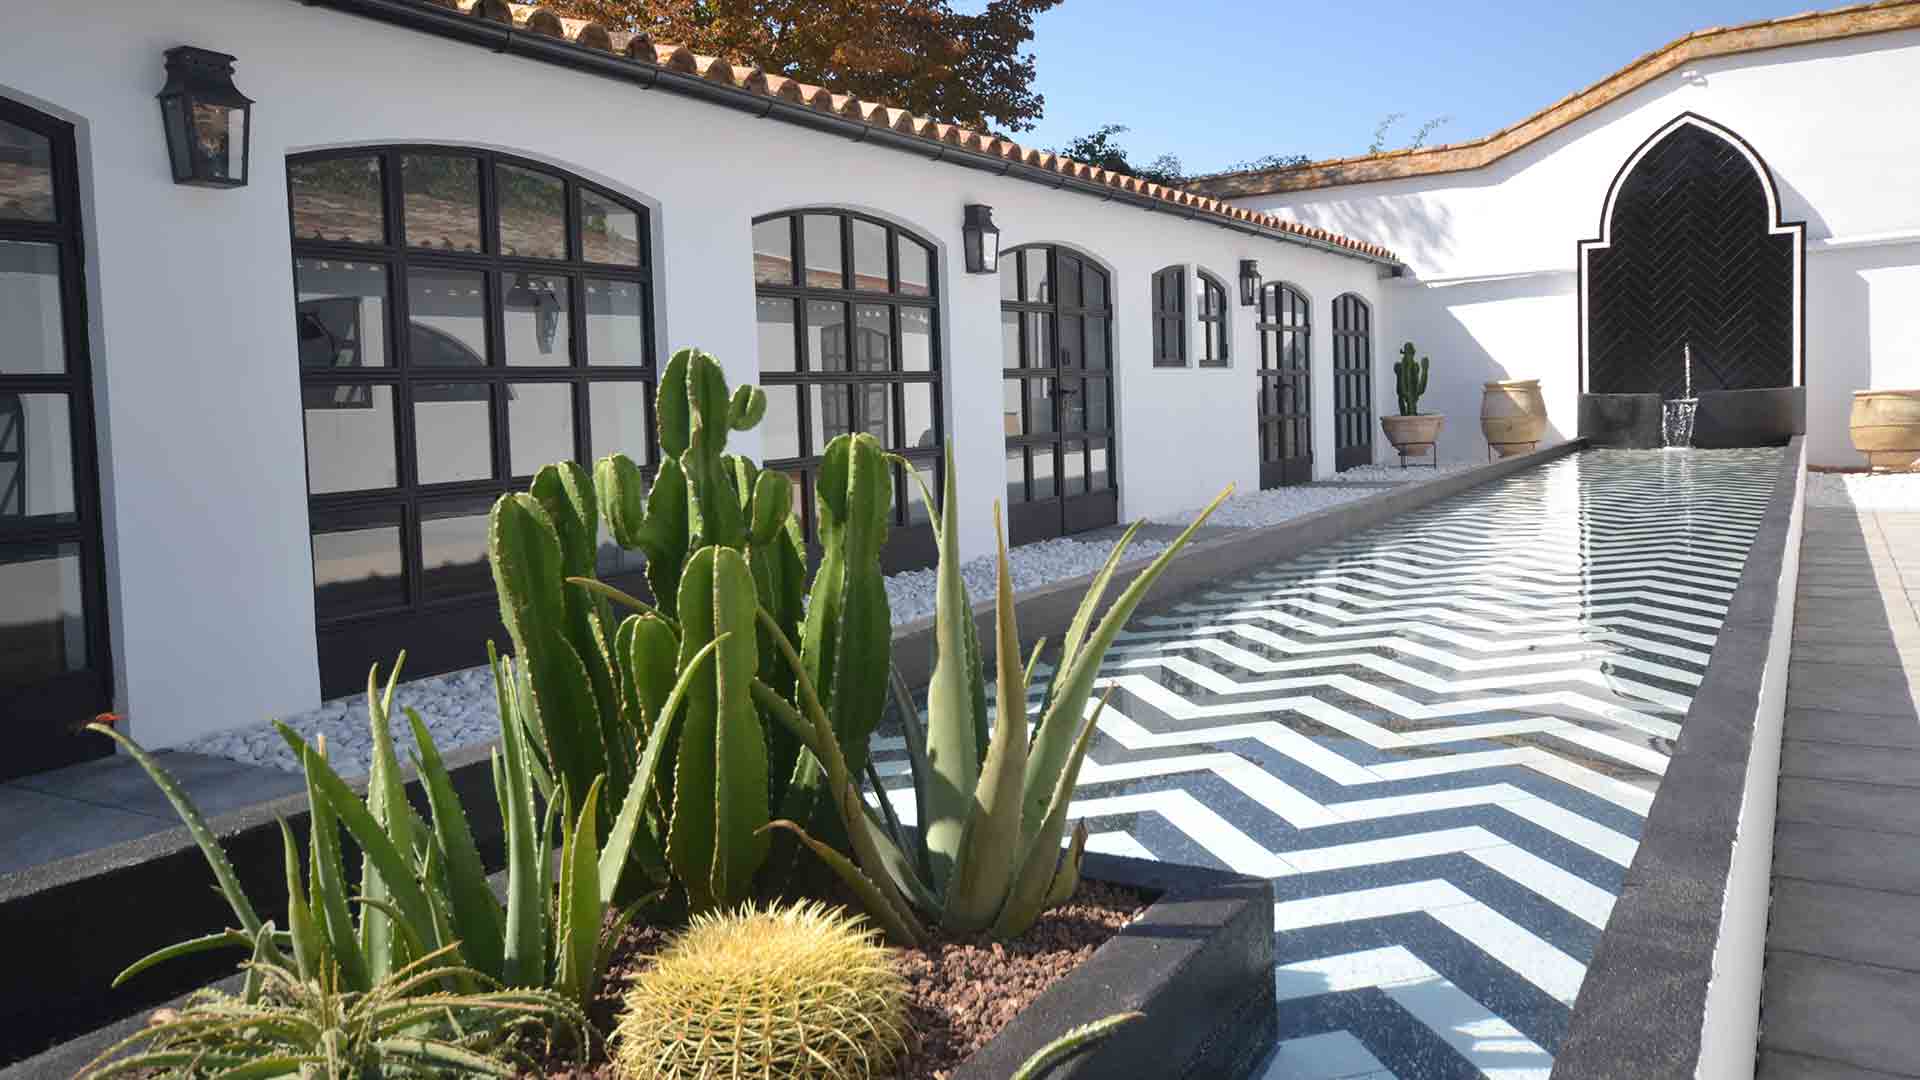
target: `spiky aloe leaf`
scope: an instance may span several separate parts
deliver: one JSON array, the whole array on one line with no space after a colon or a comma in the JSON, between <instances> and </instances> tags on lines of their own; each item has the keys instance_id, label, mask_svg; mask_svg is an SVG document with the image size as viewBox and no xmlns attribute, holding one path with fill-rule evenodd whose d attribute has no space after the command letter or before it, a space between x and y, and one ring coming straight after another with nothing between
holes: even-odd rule
<instances>
[{"instance_id":1,"label":"spiky aloe leaf","mask_svg":"<svg viewBox=\"0 0 1920 1080\"><path fill-rule=\"evenodd\" d=\"M1068 902L1079 888L1080 870L1083 861L1088 834L1085 820L1077 821L1068 844L1068 849L1061 861L1042 905L1043 911Z\"/></svg>"},{"instance_id":2,"label":"spiky aloe leaf","mask_svg":"<svg viewBox=\"0 0 1920 1080\"><path fill-rule=\"evenodd\" d=\"M454 938L461 942L461 955L467 964L497 979L502 974L504 950L502 911L488 884L486 871L479 855L466 812L454 790L451 778L426 726L417 713L411 708L404 710L413 731L417 750L414 759L429 801L434 838L441 855Z\"/></svg>"},{"instance_id":3,"label":"spiky aloe leaf","mask_svg":"<svg viewBox=\"0 0 1920 1080\"><path fill-rule=\"evenodd\" d=\"M502 737L494 758L503 797L501 806L507 846L508 891L503 941L503 981L512 986L540 985L544 982L545 946L541 924L543 903L540 845L534 833L538 826L532 784L527 771L527 752L524 729L516 720L520 701L511 664L501 659L489 642L489 651L499 703Z\"/></svg>"},{"instance_id":4,"label":"spiky aloe leaf","mask_svg":"<svg viewBox=\"0 0 1920 1080\"><path fill-rule=\"evenodd\" d=\"M1084 722L1067 761L1058 775L1041 824L1026 848L1003 905L994 922L993 933L998 938L1012 938L1024 933L1043 910L1060 869L1062 856L1061 845L1068 808L1080 770L1097 725L1098 716L1105 703L1104 699Z\"/></svg>"},{"instance_id":5,"label":"spiky aloe leaf","mask_svg":"<svg viewBox=\"0 0 1920 1080\"><path fill-rule=\"evenodd\" d=\"M365 811L379 826L392 849L406 857L397 870L383 868L373 854L364 850L360 886L363 895L378 898L394 897L401 886L387 880L389 874L399 872L413 882L411 858L420 845L422 827L407 800L390 729L392 701L406 656L402 651L382 688L378 678L378 664L369 669L367 689L370 760ZM363 915L361 944L369 962L369 976L377 980L395 965L393 936L383 914L376 909ZM425 919L426 907L402 905L410 919Z\"/></svg>"},{"instance_id":6,"label":"spiky aloe leaf","mask_svg":"<svg viewBox=\"0 0 1920 1080\"><path fill-rule=\"evenodd\" d=\"M1110 645L1162 573L1234 488L1229 484L1165 550L1125 588L1071 660L1054 673L1046 706L1035 732L1026 771L1027 800L1023 820L1023 837L1032 839L1046 816L1049 796L1081 732L1081 722L1096 676ZM1119 566L1122 548L1118 544L1109 562ZM1081 615L1090 612L1092 593L1082 602Z\"/></svg>"},{"instance_id":7,"label":"spiky aloe leaf","mask_svg":"<svg viewBox=\"0 0 1920 1080\"><path fill-rule=\"evenodd\" d=\"M602 782L596 779L584 798L578 818L564 825L558 896L553 988L584 1008L589 1005L597 983L596 965L602 921L602 894L599 876L598 825L597 804Z\"/></svg>"},{"instance_id":8,"label":"spiky aloe leaf","mask_svg":"<svg viewBox=\"0 0 1920 1080\"><path fill-rule=\"evenodd\" d=\"M166 946L142 957L116 975L110 986L116 988L136 975L156 965L172 959L221 948L253 948L253 941L237 930L229 929Z\"/></svg>"},{"instance_id":9,"label":"spiky aloe leaf","mask_svg":"<svg viewBox=\"0 0 1920 1080\"><path fill-rule=\"evenodd\" d=\"M915 476L934 526L939 555L936 583L935 639L937 655L928 690L927 757L931 778L926 793L926 817L920 822L936 892L945 892L980 775L986 728L984 681L977 633L960 566L956 477L950 445L947 450L942 504L953 512L943 514L916 472Z\"/></svg>"},{"instance_id":10,"label":"spiky aloe leaf","mask_svg":"<svg viewBox=\"0 0 1920 1080\"><path fill-rule=\"evenodd\" d=\"M291 830L284 819L276 818L283 840L283 860L286 884L289 927L293 956L302 979L315 979L326 961L319 932L302 883L300 850Z\"/></svg>"},{"instance_id":11,"label":"spiky aloe leaf","mask_svg":"<svg viewBox=\"0 0 1920 1080\"><path fill-rule=\"evenodd\" d=\"M880 924L890 940L898 944L910 946L919 944L925 937L924 930L916 928L907 912L886 897L876 882L838 851L812 837L798 824L786 819L776 819L763 828L784 830L795 836L800 843L812 851L859 899L864 910Z\"/></svg>"},{"instance_id":12,"label":"spiky aloe leaf","mask_svg":"<svg viewBox=\"0 0 1920 1080\"><path fill-rule=\"evenodd\" d=\"M1145 1013L1134 1011L1114 1014L1073 1029L1040 1049L1015 1072L1009 1080L1040 1080L1057 1064L1104 1038L1117 1028L1143 1018Z\"/></svg>"},{"instance_id":13,"label":"spiky aloe leaf","mask_svg":"<svg viewBox=\"0 0 1920 1080\"><path fill-rule=\"evenodd\" d=\"M309 851L311 900L316 919L343 985L352 990L365 991L371 982L349 906L344 857L341 847L339 824L327 800L320 795L313 776L304 777L309 803ZM324 745L315 750L324 758Z\"/></svg>"}]
</instances>

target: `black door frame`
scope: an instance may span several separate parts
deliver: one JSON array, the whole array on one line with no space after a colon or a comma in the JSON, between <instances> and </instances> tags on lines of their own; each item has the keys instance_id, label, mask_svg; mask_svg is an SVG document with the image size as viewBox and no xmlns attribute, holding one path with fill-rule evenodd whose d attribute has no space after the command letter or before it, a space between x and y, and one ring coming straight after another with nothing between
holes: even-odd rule
<instances>
[{"instance_id":1,"label":"black door frame","mask_svg":"<svg viewBox=\"0 0 1920 1080\"><path fill-rule=\"evenodd\" d=\"M1261 489L1308 483L1313 479L1312 388L1312 299L1304 290L1289 282L1277 281L1262 286L1254 331L1259 340L1259 379L1256 414ZM1283 365L1296 340L1301 344L1306 366ZM1282 314L1292 316L1292 321L1283 321Z\"/></svg>"},{"instance_id":2,"label":"black door frame","mask_svg":"<svg viewBox=\"0 0 1920 1080\"><path fill-rule=\"evenodd\" d=\"M1118 439L1115 383L1118 371L1113 345L1114 276L1093 259L1074 249L1039 242L1001 252L999 274L1015 274L1014 298L1002 294L1001 313L1018 315L1018 355L1003 358L1003 383L1019 384L1023 418L1027 412L1026 383L1043 380L1057 391L1048 395L1049 431L1034 432L1030 418L1023 420L1021 433L1006 435L1004 451L1022 453L1026 499L1010 500L1005 513L1010 544L1021 544L1100 528L1118 523ZM1084 402L1079 409L1080 427L1067 431L1065 397L1076 392L1064 384L1075 380L1084 388L1103 383L1107 426L1090 429ZM1035 481L1031 454L1036 450L1052 452L1054 495L1034 499ZM1028 300L1027 254L1044 252L1047 291L1044 298ZM1060 325L1068 318L1078 318L1083 334L1078 364L1063 364L1061 359L1075 355L1060 348ZM1082 293L1067 304L1058 293L1062 256L1081 268ZM1085 365L1086 324L1094 318L1102 324L1101 342L1106 361L1103 369ZM1070 444L1078 444L1085 492L1067 494L1065 465ZM1106 450L1107 487L1094 489L1091 451L1100 443ZM1087 274L1096 275L1104 286L1105 304L1084 304L1084 281ZM1030 315L1046 315L1047 339L1042 353L1029 339ZM1019 360L1038 355L1047 357L1050 363L1019 366Z\"/></svg>"},{"instance_id":3,"label":"black door frame","mask_svg":"<svg viewBox=\"0 0 1920 1080\"><path fill-rule=\"evenodd\" d=\"M57 250L65 369L62 373L0 375L0 394L56 393L67 396L75 511L68 521L56 515L0 523L0 543L16 550L45 547L50 553L67 544L78 548L86 662L83 668L29 684L0 687L0 723L8 733L9 747L0 757L0 780L111 754L113 744L103 737L75 732L78 725L113 707L113 681L101 521L99 471L85 282L85 254L79 198L77 152L73 125L0 96L0 120L47 137L51 151L55 221L45 223L0 219L0 241L47 244Z\"/></svg>"},{"instance_id":4,"label":"black door frame","mask_svg":"<svg viewBox=\"0 0 1920 1080\"><path fill-rule=\"evenodd\" d=\"M1373 325L1371 305L1356 293L1344 293L1334 299L1331 335L1334 402L1335 470L1340 471L1373 464Z\"/></svg>"}]
</instances>

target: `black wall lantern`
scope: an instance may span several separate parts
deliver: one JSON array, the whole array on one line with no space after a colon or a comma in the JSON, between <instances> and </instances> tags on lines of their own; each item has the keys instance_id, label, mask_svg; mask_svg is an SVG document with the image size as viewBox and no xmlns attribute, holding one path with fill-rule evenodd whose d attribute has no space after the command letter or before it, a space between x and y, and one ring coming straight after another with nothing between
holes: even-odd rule
<instances>
[{"instance_id":1,"label":"black wall lantern","mask_svg":"<svg viewBox=\"0 0 1920 1080\"><path fill-rule=\"evenodd\" d=\"M175 183L217 187L238 187L247 184L251 100L237 90L232 81L234 56L188 46L177 46L165 52L167 82L158 95L173 176Z\"/></svg>"},{"instance_id":2,"label":"black wall lantern","mask_svg":"<svg viewBox=\"0 0 1920 1080\"><path fill-rule=\"evenodd\" d=\"M963 227L966 271L971 274L989 274L997 272L1000 237L1000 231L992 221L992 207L985 205L971 204L966 206Z\"/></svg>"},{"instance_id":3,"label":"black wall lantern","mask_svg":"<svg viewBox=\"0 0 1920 1080\"><path fill-rule=\"evenodd\" d=\"M1257 303L1262 281L1257 261L1252 259L1242 259L1240 263L1239 281L1240 291L1240 301L1243 306L1253 306Z\"/></svg>"}]
</instances>

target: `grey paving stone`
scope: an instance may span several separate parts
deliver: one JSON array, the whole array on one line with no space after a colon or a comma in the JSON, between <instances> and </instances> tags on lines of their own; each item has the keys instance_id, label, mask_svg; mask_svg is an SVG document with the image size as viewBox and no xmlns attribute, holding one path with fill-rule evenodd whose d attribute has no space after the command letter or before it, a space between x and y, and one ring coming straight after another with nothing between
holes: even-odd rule
<instances>
[{"instance_id":1,"label":"grey paving stone","mask_svg":"<svg viewBox=\"0 0 1920 1080\"><path fill-rule=\"evenodd\" d=\"M1769 946L1842 960L1920 973L1920 896L1837 884L1788 878L1775 880L1768 936Z\"/></svg>"},{"instance_id":2,"label":"grey paving stone","mask_svg":"<svg viewBox=\"0 0 1920 1080\"><path fill-rule=\"evenodd\" d=\"M1786 739L1782 742L1781 775L1798 777L1905 787L1920 789L1920 751ZM1910 796L1920 803L1920 790L1915 790Z\"/></svg>"},{"instance_id":3,"label":"grey paving stone","mask_svg":"<svg viewBox=\"0 0 1920 1080\"><path fill-rule=\"evenodd\" d=\"M1859 829L1838 828L1800 822L1782 821L1776 827L1773 870L1776 880L1790 878L1824 882L1886 892L1920 894L1920 848L1910 836Z\"/></svg>"},{"instance_id":4,"label":"grey paving stone","mask_svg":"<svg viewBox=\"0 0 1920 1080\"><path fill-rule=\"evenodd\" d=\"M1816 779L1783 775L1780 781L1776 813L1779 820L1920 836L1920 798L1912 788Z\"/></svg>"},{"instance_id":5,"label":"grey paving stone","mask_svg":"<svg viewBox=\"0 0 1920 1080\"><path fill-rule=\"evenodd\" d=\"M166 828L170 823L153 817L66 799L12 784L0 789L0 873L8 873L129 840Z\"/></svg>"},{"instance_id":6,"label":"grey paving stone","mask_svg":"<svg viewBox=\"0 0 1920 1080\"><path fill-rule=\"evenodd\" d=\"M1813 709L1788 709L1785 720L1785 737L1791 739L1920 750L1920 716L1894 716Z\"/></svg>"},{"instance_id":7,"label":"grey paving stone","mask_svg":"<svg viewBox=\"0 0 1920 1080\"><path fill-rule=\"evenodd\" d=\"M1900 1080L1920 1073L1893 1073L1863 1068L1834 1061L1781 1051L1768 1050L1761 1052L1758 1058L1755 1080Z\"/></svg>"},{"instance_id":8,"label":"grey paving stone","mask_svg":"<svg viewBox=\"0 0 1920 1080\"><path fill-rule=\"evenodd\" d=\"M153 754L157 762L180 782L204 814L209 816L293 793L304 788L298 775L202 754L164 751ZM20 783L38 791L101 806L153 816L170 825L178 820L173 808L146 773L130 757L118 756L22 779Z\"/></svg>"},{"instance_id":9,"label":"grey paving stone","mask_svg":"<svg viewBox=\"0 0 1920 1080\"><path fill-rule=\"evenodd\" d=\"M1910 972L1854 964L1770 949L1767 955L1763 994L1762 1048L1809 1055L1859 1067L1899 1073L1914 1067L1914 1034L1920 1030L1920 994L1913 993L1914 977Z\"/></svg>"},{"instance_id":10,"label":"grey paving stone","mask_svg":"<svg viewBox=\"0 0 1920 1080\"><path fill-rule=\"evenodd\" d=\"M1916 715L1916 691L1920 689L1911 673L1900 666L1811 663L1795 659L1789 669L1787 704L1789 708L1819 708L1886 715Z\"/></svg>"},{"instance_id":11,"label":"grey paving stone","mask_svg":"<svg viewBox=\"0 0 1920 1080\"><path fill-rule=\"evenodd\" d=\"M1817 634L1813 636L1797 638L1793 641L1790 660L1794 662L1875 665L1904 665L1911 671L1920 671L1920 635L1874 641L1861 640L1853 641L1837 639Z\"/></svg>"},{"instance_id":12,"label":"grey paving stone","mask_svg":"<svg viewBox=\"0 0 1920 1080\"><path fill-rule=\"evenodd\" d=\"M1797 597L1795 607L1795 633L1803 627L1836 627L1852 631L1863 631L1882 638L1902 633L1920 632L1920 620L1916 620L1910 605L1902 604L1903 597L1890 603L1884 595L1872 607L1863 609L1863 605L1853 600L1828 597Z\"/></svg>"}]
</instances>

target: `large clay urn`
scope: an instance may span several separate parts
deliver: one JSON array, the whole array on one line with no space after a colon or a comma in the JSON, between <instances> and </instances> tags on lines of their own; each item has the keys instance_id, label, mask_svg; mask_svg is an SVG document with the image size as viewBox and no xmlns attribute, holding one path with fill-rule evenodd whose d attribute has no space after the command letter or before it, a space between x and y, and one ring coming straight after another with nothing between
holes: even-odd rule
<instances>
[{"instance_id":1,"label":"large clay urn","mask_svg":"<svg viewBox=\"0 0 1920 1080\"><path fill-rule=\"evenodd\" d=\"M1546 429L1546 409L1537 378L1527 380L1489 381L1484 384L1481 425L1490 449L1502 458L1535 450Z\"/></svg>"},{"instance_id":2,"label":"large clay urn","mask_svg":"<svg viewBox=\"0 0 1920 1080\"><path fill-rule=\"evenodd\" d=\"M1410 415L1387 415L1380 418L1382 427L1388 439L1402 458L1422 456L1430 452L1437 458L1437 438L1443 427L1445 418L1442 413Z\"/></svg>"},{"instance_id":3,"label":"large clay urn","mask_svg":"<svg viewBox=\"0 0 1920 1080\"><path fill-rule=\"evenodd\" d=\"M1866 455L1870 467L1877 469L1905 469L1920 461L1920 389L1868 390L1854 392L1850 423L1852 441L1855 448Z\"/></svg>"}]
</instances>

